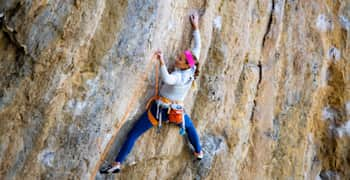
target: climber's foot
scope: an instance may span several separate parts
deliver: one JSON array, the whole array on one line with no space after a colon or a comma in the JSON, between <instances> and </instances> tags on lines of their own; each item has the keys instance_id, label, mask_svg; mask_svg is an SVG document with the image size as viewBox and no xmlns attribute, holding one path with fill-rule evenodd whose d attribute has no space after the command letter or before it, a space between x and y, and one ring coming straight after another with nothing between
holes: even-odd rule
<instances>
[{"instance_id":1,"label":"climber's foot","mask_svg":"<svg viewBox=\"0 0 350 180\"><path fill-rule=\"evenodd\" d=\"M120 171L121 163L117 162L113 162L112 164L105 167L102 167L100 170L100 174L104 174L119 173Z\"/></svg>"},{"instance_id":2,"label":"climber's foot","mask_svg":"<svg viewBox=\"0 0 350 180\"><path fill-rule=\"evenodd\" d=\"M203 151L198 152L200 153L194 152L194 156L195 156L197 160L202 160L203 158Z\"/></svg>"}]
</instances>

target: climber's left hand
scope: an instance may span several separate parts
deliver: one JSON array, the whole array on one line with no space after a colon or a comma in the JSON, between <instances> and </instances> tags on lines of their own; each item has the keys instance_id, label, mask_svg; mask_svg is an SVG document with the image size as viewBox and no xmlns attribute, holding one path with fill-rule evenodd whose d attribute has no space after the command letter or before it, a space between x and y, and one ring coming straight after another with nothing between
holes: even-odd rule
<instances>
[{"instance_id":1,"label":"climber's left hand","mask_svg":"<svg viewBox=\"0 0 350 180\"><path fill-rule=\"evenodd\" d=\"M197 13L196 12L190 15L190 20L191 24L194 29L198 29L199 25L198 26L199 22L198 24L199 20L199 17Z\"/></svg>"}]
</instances>

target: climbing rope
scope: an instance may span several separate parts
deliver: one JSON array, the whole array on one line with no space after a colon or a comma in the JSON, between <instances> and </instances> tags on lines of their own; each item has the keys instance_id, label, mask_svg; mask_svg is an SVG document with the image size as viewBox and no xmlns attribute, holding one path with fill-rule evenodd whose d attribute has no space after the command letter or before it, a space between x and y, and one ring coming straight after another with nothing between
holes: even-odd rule
<instances>
[{"instance_id":1,"label":"climbing rope","mask_svg":"<svg viewBox=\"0 0 350 180\"><path fill-rule=\"evenodd\" d=\"M109 151L115 140L116 136L118 133L120 129L124 124L125 123L128 116L137 99L136 99L138 91L143 85L144 82L146 82L147 75L148 73L151 69L153 60L156 56L153 54L150 61L149 62L146 67L146 70L143 74L142 71L138 77L140 77L137 84L138 85L135 89L136 91L134 92L125 112L125 113L120 122L115 124L114 128L115 130L112 136L103 152L90 177L90 180L94 180L96 176L97 172ZM152 99L158 96L158 83L159 67L159 63L156 63L156 85L155 96L150 99Z\"/></svg>"},{"instance_id":2,"label":"climbing rope","mask_svg":"<svg viewBox=\"0 0 350 180\"><path fill-rule=\"evenodd\" d=\"M155 82L156 80L155 89L155 95L151 98L149 100L146 105L146 109L149 109L149 107L152 101L153 101L159 98L158 92L159 86L159 63L156 63L156 73Z\"/></svg>"}]
</instances>

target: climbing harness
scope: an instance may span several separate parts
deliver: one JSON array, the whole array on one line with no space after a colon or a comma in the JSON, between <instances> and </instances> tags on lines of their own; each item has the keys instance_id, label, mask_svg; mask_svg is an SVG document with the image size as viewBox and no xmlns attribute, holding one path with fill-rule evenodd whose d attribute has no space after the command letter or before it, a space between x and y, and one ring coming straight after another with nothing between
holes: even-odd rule
<instances>
[{"instance_id":1,"label":"climbing harness","mask_svg":"<svg viewBox=\"0 0 350 180\"><path fill-rule=\"evenodd\" d=\"M165 108L167 110L168 118L165 122L177 124L177 125L181 124L181 128L180 129L179 134L184 135L185 133L185 123L184 116L185 114L184 109L182 104L176 103L173 102L164 97L158 96L156 96L151 98L147 104L151 104L154 100L156 104L156 117L152 114L150 105L147 105L148 117L152 125L158 127L157 132L159 133L162 127L162 123L164 119L163 120L162 112ZM167 103L165 102L170 102L171 103ZM167 99L167 101L163 100Z\"/></svg>"}]
</instances>

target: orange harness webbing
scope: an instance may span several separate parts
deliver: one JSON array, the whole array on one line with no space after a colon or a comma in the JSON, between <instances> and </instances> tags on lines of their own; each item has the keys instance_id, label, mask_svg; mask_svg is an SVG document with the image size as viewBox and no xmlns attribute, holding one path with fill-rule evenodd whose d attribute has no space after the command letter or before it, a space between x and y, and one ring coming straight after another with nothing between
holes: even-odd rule
<instances>
[{"instance_id":1,"label":"orange harness webbing","mask_svg":"<svg viewBox=\"0 0 350 180\"><path fill-rule=\"evenodd\" d=\"M156 80L155 89L155 95L147 101L146 108L148 111L148 117L150 121L153 126L157 126L158 125L158 121L156 119L152 114L150 108L150 104L154 101L160 98L158 94L159 82L159 63L157 63L156 66L156 78L155 82Z\"/></svg>"}]
</instances>

